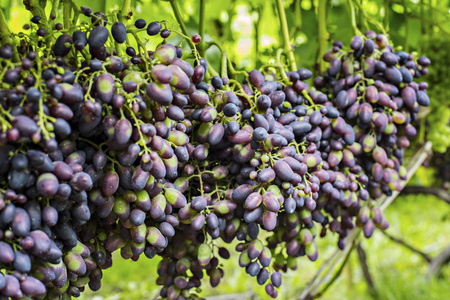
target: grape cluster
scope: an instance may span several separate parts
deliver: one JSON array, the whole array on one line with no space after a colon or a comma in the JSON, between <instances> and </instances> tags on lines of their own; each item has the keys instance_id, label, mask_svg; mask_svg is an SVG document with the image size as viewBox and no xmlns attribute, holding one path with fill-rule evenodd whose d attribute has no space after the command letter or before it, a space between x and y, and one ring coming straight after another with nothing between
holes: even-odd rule
<instances>
[{"instance_id":1,"label":"grape cluster","mask_svg":"<svg viewBox=\"0 0 450 300\"><path fill-rule=\"evenodd\" d=\"M450 41L442 35L437 35L429 38L425 44L424 42L424 51L431 60L440 62L431 66L430 67L430 74L427 79L430 85L429 92L430 98L439 100L431 102L430 106L431 110L427 117L426 136L433 144L433 148L436 152L447 153L450 146L450 104L447 100L449 93L447 88L450 83L450 70L446 67L450 62L450 58L443 54L444 50L450 46ZM437 164L438 167L443 165Z\"/></svg>"},{"instance_id":2,"label":"grape cluster","mask_svg":"<svg viewBox=\"0 0 450 300\"><path fill-rule=\"evenodd\" d=\"M245 73L243 81L226 77L212 76L207 62L194 48L201 36L184 37L195 50L184 61L182 48L165 41L176 30L167 28L165 22L147 22L141 19L128 26L120 22L110 22L105 14L82 6L81 10L92 22L61 34L53 44L42 43L46 36L36 19L28 27L32 33L21 39L18 47L6 44L0 50L1 75L0 136L0 264L0 295L13 298L28 297L67 298L79 296L86 286L95 291L101 287L102 271L112 265L112 253L119 250L122 257L136 261L143 255L149 258L160 255L157 283L161 286L160 297L170 299L200 299L196 291L206 273L212 286L217 286L224 275L219 259L230 259L230 250L216 243L217 238L228 244L238 239L239 264L265 288L269 296L276 297L282 281L280 272L297 268L297 257L306 256L313 261L319 257L315 238L330 231L338 234L338 246L342 249L349 231L356 226L362 227L366 237L370 237L376 226L382 229L389 227L374 199L397 189L404 175L403 152L416 132L412 124L421 105L429 105L425 82L418 84L411 80L427 73L428 58L393 51L385 36L367 32L364 37L355 36L348 50L339 41L323 58L330 62L326 73L314 79L314 88L307 84L313 73L305 68L291 73L276 65ZM141 31L164 39L153 51L147 51L137 34ZM136 38L137 50L127 43L130 36ZM21 60L14 61L15 50Z\"/></svg>"}]
</instances>

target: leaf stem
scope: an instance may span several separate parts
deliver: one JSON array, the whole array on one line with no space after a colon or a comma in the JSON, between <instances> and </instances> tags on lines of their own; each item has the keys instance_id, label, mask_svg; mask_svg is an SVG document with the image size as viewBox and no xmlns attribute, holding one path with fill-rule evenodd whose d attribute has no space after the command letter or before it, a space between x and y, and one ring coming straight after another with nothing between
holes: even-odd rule
<instances>
[{"instance_id":1,"label":"leaf stem","mask_svg":"<svg viewBox=\"0 0 450 300\"><path fill-rule=\"evenodd\" d=\"M283 0L276 0L277 4L278 13L281 26L285 53L288 57L291 72L292 71L296 71L297 69L293 50L291 47L287 22L286 16L283 4Z\"/></svg>"}]
</instances>

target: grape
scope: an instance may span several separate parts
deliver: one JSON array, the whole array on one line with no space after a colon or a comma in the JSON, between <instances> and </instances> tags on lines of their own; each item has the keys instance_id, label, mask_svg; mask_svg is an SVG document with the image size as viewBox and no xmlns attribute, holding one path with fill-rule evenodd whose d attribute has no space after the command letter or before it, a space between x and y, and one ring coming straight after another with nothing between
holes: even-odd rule
<instances>
[{"instance_id":1,"label":"grape","mask_svg":"<svg viewBox=\"0 0 450 300\"><path fill-rule=\"evenodd\" d=\"M168 29L162 29L160 33L161 37L165 39L169 37L171 33Z\"/></svg>"},{"instance_id":2,"label":"grape","mask_svg":"<svg viewBox=\"0 0 450 300\"><path fill-rule=\"evenodd\" d=\"M2 294L7 297L20 297L21 293L19 280L14 276L12 275L6 275L5 278L6 284L4 288L1 291Z\"/></svg>"},{"instance_id":3,"label":"grape","mask_svg":"<svg viewBox=\"0 0 450 300\"><path fill-rule=\"evenodd\" d=\"M116 192L119 186L119 176L116 172L112 171L106 173L103 178L102 181L102 190L103 194L107 196L112 195Z\"/></svg>"},{"instance_id":4,"label":"grape","mask_svg":"<svg viewBox=\"0 0 450 300\"><path fill-rule=\"evenodd\" d=\"M121 22L117 22L113 24L111 28L111 33L115 41L120 44L125 42L127 35L127 31L125 25Z\"/></svg>"},{"instance_id":5,"label":"grape","mask_svg":"<svg viewBox=\"0 0 450 300\"><path fill-rule=\"evenodd\" d=\"M88 39L88 43L90 47L97 49L101 48L106 42L108 38L108 30L106 27L102 26L96 26L91 32Z\"/></svg>"},{"instance_id":6,"label":"grape","mask_svg":"<svg viewBox=\"0 0 450 300\"><path fill-rule=\"evenodd\" d=\"M161 24L158 22L150 22L147 28L147 34L151 36L157 35L161 30L162 28ZM145 25L141 20L140 24L141 22L140 26L142 26L141 28L145 27ZM137 25L136 27L138 27Z\"/></svg>"},{"instance_id":7,"label":"grape","mask_svg":"<svg viewBox=\"0 0 450 300\"><path fill-rule=\"evenodd\" d=\"M13 221L12 219L11 228L15 236L19 237L28 235L30 231L31 225L31 221L29 216L27 212L23 209L19 207L15 209L15 215Z\"/></svg>"},{"instance_id":8,"label":"grape","mask_svg":"<svg viewBox=\"0 0 450 300\"><path fill-rule=\"evenodd\" d=\"M139 29L145 28L146 24L147 25L146 21L142 19L139 19L135 21L135 27Z\"/></svg>"},{"instance_id":9,"label":"grape","mask_svg":"<svg viewBox=\"0 0 450 300\"><path fill-rule=\"evenodd\" d=\"M200 43L201 39L201 36L197 34L194 34L191 38L192 42L195 44L196 44Z\"/></svg>"},{"instance_id":10,"label":"grape","mask_svg":"<svg viewBox=\"0 0 450 300\"><path fill-rule=\"evenodd\" d=\"M77 30L73 32L72 37L73 43L76 50L80 51L84 49L88 42L87 36L85 32L78 30Z\"/></svg>"}]
</instances>

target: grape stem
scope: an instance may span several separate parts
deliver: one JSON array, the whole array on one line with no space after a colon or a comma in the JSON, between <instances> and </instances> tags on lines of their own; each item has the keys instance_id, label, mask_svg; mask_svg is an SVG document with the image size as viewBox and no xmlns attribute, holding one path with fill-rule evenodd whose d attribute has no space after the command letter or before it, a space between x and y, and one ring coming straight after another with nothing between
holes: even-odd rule
<instances>
[{"instance_id":1,"label":"grape stem","mask_svg":"<svg viewBox=\"0 0 450 300\"><path fill-rule=\"evenodd\" d=\"M288 57L291 72L292 71L296 71L297 69L293 49L291 48L289 34L286 16L282 0L277 0L276 3L277 1L278 14L281 26L285 53Z\"/></svg>"},{"instance_id":2,"label":"grape stem","mask_svg":"<svg viewBox=\"0 0 450 300\"><path fill-rule=\"evenodd\" d=\"M189 36L189 34L185 25L179 9L178 4L176 0L170 0L170 3L172 7L173 11L174 14L179 24L184 35Z\"/></svg>"},{"instance_id":3,"label":"grape stem","mask_svg":"<svg viewBox=\"0 0 450 300\"><path fill-rule=\"evenodd\" d=\"M353 3L353 0L348 0L348 4L350 9L351 15L352 26L354 31L356 35L362 35L362 34L357 25L356 19L356 15L355 10Z\"/></svg>"},{"instance_id":4,"label":"grape stem","mask_svg":"<svg viewBox=\"0 0 450 300\"><path fill-rule=\"evenodd\" d=\"M322 72L324 71L326 67L326 63L322 58L325 53L326 53L328 46L328 39L329 33L327 32L326 23L326 18L327 0L319 0L318 7L318 34L319 50L318 48L319 71Z\"/></svg>"},{"instance_id":5,"label":"grape stem","mask_svg":"<svg viewBox=\"0 0 450 300\"><path fill-rule=\"evenodd\" d=\"M199 25L199 34L201 38L201 39L199 46L200 54L203 58L204 57L206 56L205 39L205 0L200 0L200 6Z\"/></svg>"}]
</instances>

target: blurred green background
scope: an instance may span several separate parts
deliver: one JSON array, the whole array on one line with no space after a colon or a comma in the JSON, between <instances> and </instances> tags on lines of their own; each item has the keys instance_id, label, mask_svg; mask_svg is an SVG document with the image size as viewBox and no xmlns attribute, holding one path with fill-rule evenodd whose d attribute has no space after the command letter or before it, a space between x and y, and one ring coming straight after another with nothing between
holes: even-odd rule
<instances>
[{"instance_id":1,"label":"blurred green background","mask_svg":"<svg viewBox=\"0 0 450 300\"><path fill-rule=\"evenodd\" d=\"M419 135L411 149L417 149L427 139L432 141L434 153L415 174L409 185L420 188L423 193L417 194L400 195L386 211L386 217L392 226L386 232L392 236L401 239L414 249L421 251L421 255L390 239L378 230L370 240L361 239L361 247L365 250L368 266L376 293L371 292L363 274L357 253L353 251L341 275L322 298L331 299L450 299L450 267L444 265L437 276L426 278L431 264L424 258L433 259L450 246L450 202L449 198L450 174L450 155L448 149L450 145L450 54L450 0L327 0L326 23L328 48L333 40L340 40L348 44L354 33L351 22L351 6L354 10L356 25L363 32L370 29L380 32L386 30L396 48L428 55L431 59L430 75L424 79L430 83L429 94L433 104L423 114L420 120ZM275 0L221 0L187 1L179 0L181 17L191 35L199 32L200 2L205 3L205 41L218 41L238 68L249 70L270 61L283 46L279 19ZM138 262L124 261L117 252L112 268L105 271L101 290L95 293L89 291L82 295L82 299L154 299L160 290L155 283L158 259L149 260L141 258ZM314 68L320 58L318 54L318 0L283 0L289 30L290 42L294 48L297 67ZM241 293L224 299L268 299L264 290L237 265L237 256L232 256L230 260L224 262L225 276L218 287L213 289L205 279L202 289L202 296L226 295ZM299 260L297 271L289 271L284 277L279 299L297 299L303 289L321 265L336 248L337 238L329 235L320 241L319 259L314 263L304 259ZM132 0L133 20L143 18L148 21L167 20L169 28L178 29L178 23L172 9L173 1L141 0ZM12 31L19 32L32 15L25 9L21 0L0 0L0 6ZM79 5L87 5L95 11L110 12L121 8L123 0L74 0ZM207 59L215 69L219 68L220 54L216 47L211 47L207 52ZM146 40L148 49L153 49L161 39ZM87 17L81 16L80 21L88 21ZM432 196L437 192L441 192L440 197ZM51 8L49 4L46 9L48 14Z\"/></svg>"}]
</instances>

